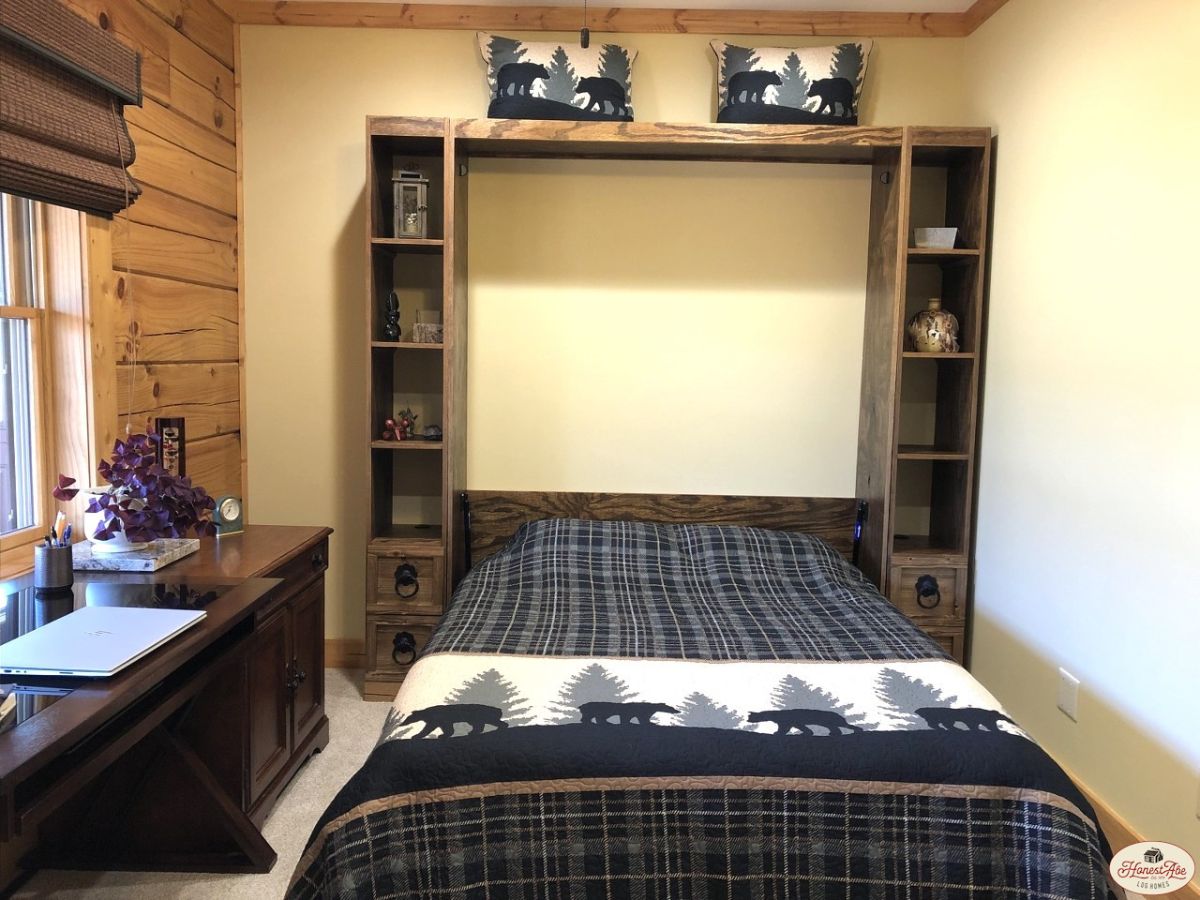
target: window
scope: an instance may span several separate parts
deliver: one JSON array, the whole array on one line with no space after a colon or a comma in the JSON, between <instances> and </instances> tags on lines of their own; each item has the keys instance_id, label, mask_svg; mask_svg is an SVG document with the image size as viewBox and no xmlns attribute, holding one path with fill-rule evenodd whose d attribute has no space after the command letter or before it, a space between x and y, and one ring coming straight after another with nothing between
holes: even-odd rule
<instances>
[{"instance_id":1,"label":"window","mask_svg":"<svg viewBox=\"0 0 1200 900\"><path fill-rule=\"evenodd\" d=\"M41 210L38 204L0 193L0 551L6 552L33 542L46 533L50 507L48 469L50 451L44 406L47 383L48 325L45 298L45 268L40 226Z\"/></svg>"}]
</instances>

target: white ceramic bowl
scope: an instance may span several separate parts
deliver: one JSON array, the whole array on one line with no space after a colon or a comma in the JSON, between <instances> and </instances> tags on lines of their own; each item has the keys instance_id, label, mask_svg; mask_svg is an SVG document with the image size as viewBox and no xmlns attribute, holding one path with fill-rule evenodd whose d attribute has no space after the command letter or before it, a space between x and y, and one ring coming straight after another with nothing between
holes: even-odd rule
<instances>
[{"instance_id":1,"label":"white ceramic bowl","mask_svg":"<svg viewBox=\"0 0 1200 900\"><path fill-rule=\"evenodd\" d=\"M957 233L957 227L934 227L932 228L914 228L914 245L918 248L941 249L952 249L955 245Z\"/></svg>"}]
</instances>

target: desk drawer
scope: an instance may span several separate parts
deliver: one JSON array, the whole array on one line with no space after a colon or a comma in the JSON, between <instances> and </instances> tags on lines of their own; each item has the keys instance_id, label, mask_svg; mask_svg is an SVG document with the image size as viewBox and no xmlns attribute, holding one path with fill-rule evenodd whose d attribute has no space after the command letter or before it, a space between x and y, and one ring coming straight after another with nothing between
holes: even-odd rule
<instances>
[{"instance_id":1,"label":"desk drawer","mask_svg":"<svg viewBox=\"0 0 1200 900\"><path fill-rule=\"evenodd\" d=\"M272 570L266 577L283 578L285 583L278 589L282 594L293 594L316 575L324 572L328 567L328 539L324 539L318 543Z\"/></svg>"},{"instance_id":2,"label":"desk drawer","mask_svg":"<svg viewBox=\"0 0 1200 900\"><path fill-rule=\"evenodd\" d=\"M374 611L383 613L439 616L443 612L444 560L440 553L435 556L415 555L411 553L397 552L393 554L368 553L368 606Z\"/></svg>"}]
</instances>

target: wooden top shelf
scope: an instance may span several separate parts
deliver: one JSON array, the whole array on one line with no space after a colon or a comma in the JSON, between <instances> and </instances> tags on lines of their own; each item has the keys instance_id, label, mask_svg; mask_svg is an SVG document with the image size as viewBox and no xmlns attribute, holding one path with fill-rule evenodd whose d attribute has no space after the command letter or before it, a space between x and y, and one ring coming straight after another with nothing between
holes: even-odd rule
<instances>
[{"instance_id":1,"label":"wooden top shelf","mask_svg":"<svg viewBox=\"0 0 1200 900\"><path fill-rule=\"evenodd\" d=\"M371 238L372 247L398 252L418 252L433 253L442 251L444 244L443 239L387 238Z\"/></svg>"},{"instance_id":2,"label":"wooden top shelf","mask_svg":"<svg viewBox=\"0 0 1200 900\"><path fill-rule=\"evenodd\" d=\"M370 346L374 349L389 349L440 350L444 349L444 343L401 341L396 342L380 341L372 341Z\"/></svg>"},{"instance_id":3,"label":"wooden top shelf","mask_svg":"<svg viewBox=\"0 0 1200 900\"><path fill-rule=\"evenodd\" d=\"M926 445L900 444L897 451L897 459L901 460L956 461L967 461L970 457L969 452L948 450Z\"/></svg>"},{"instance_id":4,"label":"wooden top shelf","mask_svg":"<svg viewBox=\"0 0 1200 900\"><path fill-rule=\"evenodd\" d=\"M443 441L427 441L418 437L403 441L393 441L373 440L370 445L372 449L381 450L406 451L439 451L443 449Z\"/></svg>"},{"instance_id":5,"label":"wooden top shelf","mask_svg":"<svg viewBox=\"0 0 1200 900\"><path fill-rule=\"evenodd\" d=\"M928 248L908 247L907 252L909 262L926 263L958 263L967 262L978 259L980 255L980 251L976 249L956 248Z\"/></svg>"}]
</instances>

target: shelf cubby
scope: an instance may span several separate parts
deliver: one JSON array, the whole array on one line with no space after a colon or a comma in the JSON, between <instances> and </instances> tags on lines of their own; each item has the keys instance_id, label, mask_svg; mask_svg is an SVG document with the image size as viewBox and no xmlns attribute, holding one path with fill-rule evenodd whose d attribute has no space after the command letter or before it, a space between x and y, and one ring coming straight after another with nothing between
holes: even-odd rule
<instances>
[{"instance_id":1,"label":"shelf cubby","mask_svg":"<svg viewBox=\"0 0 1200 900\"><path fill-rule=\"evenodd\" d=\"M386 302L392 290L398 294L400 308L400 341L395 343L410 346L418 311L443 312L443 289L444 269L442 256L433 254L397 254L374 251L372 255L372 282L371 329L372 345L390 343L383 340Z\"/></svg>"},{"instance_id":2,"label":"shelf cubby","mask_svg":"<svg viewBox=\"0 0 1200 900\"><path fill-rule=\"evenodd\" d=\"M392 176L394 161L400 161L401 168L419 171L429 182L427 192L427 237L440 243L444 232L444 152L445 142L443 134L417 135L374 135L368 137L371 144L369 175L369 196L370 234L372 242L382 239L396 239L393 229L393 201Z\"/></svg>"},{"instance_id":3,"label":"shelf cubby","mask_svg":"<svg viewBox=\"0 0 1200 900\"><path fill-rule=\"evenodd\" d=\"M379 459L372 462L372 495L374 512L371 536L396 538L401 530L426 531L430 537L434 529L440 532L442 525L441 482L442 454L437 452L390 453L379 452ZM402 442L418 444L423 442Z\"/></svg>"},{"instance_id":4,"label":"shelf cubby","mask_svg":"<svg viewBox=\"0 0 1200 900\"><path fill-rule=\"evenodd\" d=\"M898 443L900 447L927 447L926 453L952 454L954 458L969 458L973 446L974 408L974 356L955 354L905 354L902 366ZM909 454L919 452L910 448Z\"/></svg>"},{"instance_id":5,"label":"shelf cubby","mask_svg":"<svg viewBox=\"0 0 1200 900\"><path fill-rule=\"evenodd\" d=\"M918 549L942 555L965 555L969 538L969 522L968 515L970 464L966 459L900 459L897 464L893 553L914 552Z\"/></svg>"}]
</instances>

